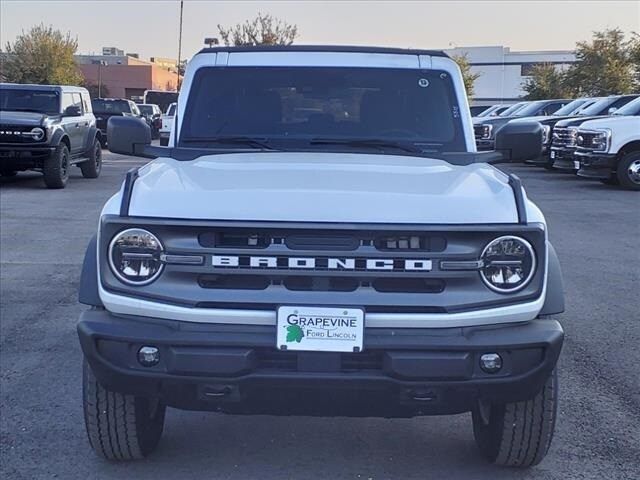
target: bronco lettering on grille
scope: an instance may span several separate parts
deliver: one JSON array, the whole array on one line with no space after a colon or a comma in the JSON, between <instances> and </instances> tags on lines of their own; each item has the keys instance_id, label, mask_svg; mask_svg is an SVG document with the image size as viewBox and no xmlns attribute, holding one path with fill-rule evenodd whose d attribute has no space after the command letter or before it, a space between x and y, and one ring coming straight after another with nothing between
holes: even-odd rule
<instances>
[{"instance_id":1,"label":"bronco lettering on grille","mask_svg":"<svg viewBox=\"0 0 640 480\"><path fill-rule=\"evenodd\" d=\"M331 270L359 270L382 271L432 271L432 261L428 259L358 258L333 258L325 257L321 258L307 257L254 256L244 256L212 255L212 266L220 268L251 268L274 269L308 269Z\"/></svg>"}]
</instances>

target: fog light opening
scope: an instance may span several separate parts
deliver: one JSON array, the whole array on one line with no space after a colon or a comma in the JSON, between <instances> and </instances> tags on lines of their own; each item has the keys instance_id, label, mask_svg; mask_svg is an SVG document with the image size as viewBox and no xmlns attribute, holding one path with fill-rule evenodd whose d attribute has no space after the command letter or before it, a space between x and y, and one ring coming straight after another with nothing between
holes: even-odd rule
<instances>
[{"instance_id":1,"label":"fog light opening","mask_svg":"<svg viewBox=\"0 0 640 480\"><path fill-rule=\"evenodd\" d=\"M158 364L160 360L160 353L157 347L149 346L142 346L139 350L137 355L138 361L142 366L146 367L150 367L154 366Z\"/></svg>"},{"instance_id":2,"label":"fog light opening","mask_svg":"<svg viewBox=\"0 0 640 480\"><path fill-rule=\"evenodd\" d=\"M486 373L492 374L496 373L500 371L502 367L502 359L500 355L496 353L487 353L480 356L480 366L482 370Z\"/></svg>"}]
</instances>

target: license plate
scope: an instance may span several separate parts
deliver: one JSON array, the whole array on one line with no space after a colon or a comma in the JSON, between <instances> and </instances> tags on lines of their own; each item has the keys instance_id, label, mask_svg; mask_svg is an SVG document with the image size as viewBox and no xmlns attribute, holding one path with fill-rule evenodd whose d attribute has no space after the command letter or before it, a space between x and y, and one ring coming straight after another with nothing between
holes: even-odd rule
<instances>
[{"instance_id":1,"label":"license plate","mask_svg":"<svg viewBox=\"0 0 640 480\"><path fill-rule=\"evenodd\" d=\"M574 160L573 165L574 163L574 168L575 170L579 170L580 168L580 161Z\"/></svg>"},{"instance_id":2,"label":"license plate","mask_svg":"<svg viewBox=\"0 0 640 480\"><path fill-rule=\"evenodd\" d=\"M355 308L338 308L282 306L277 310L277 348L281 350L315 351L334 352L358 352L363 350L364 322L364 310Z\"/></svg>"},{"instance_id":3,"label":"license plate","mask_svg":"<svg viewBox=\"0 0 640 480\"><path fill-rule=\"evenodd\" d=\"M555 158L555 151L551 151L550 154L550 158L553 159Z\"/></svg>"}]
</instances>

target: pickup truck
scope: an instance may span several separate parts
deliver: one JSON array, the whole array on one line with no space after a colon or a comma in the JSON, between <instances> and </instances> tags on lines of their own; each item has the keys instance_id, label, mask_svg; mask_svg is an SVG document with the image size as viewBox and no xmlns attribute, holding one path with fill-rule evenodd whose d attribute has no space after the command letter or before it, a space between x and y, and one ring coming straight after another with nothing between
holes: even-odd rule
<instances>
[{"instance_id":1,"label":"pickup truck","mask_svg":"<svg viewBox=\"0 0 640 480\"><path fill-rule=\"evenodd\" d=\"M177 103L171 103L168 107L164 115L161 116L161 125L159 130L160 146L167 146L168 144L170 134L172 129Z\"/></svg>"},{"instance_id":2,"label":"pickup truck","mask_svg":"<svg viewBox=\"0 0 640 480\"><path fill-rule=\"evenodd\" d=\"M617 110L610 117L584 122L577 130L576 143L577 147L575 155L579 164L578 175L582 177L600 179L603 183L618 185L630 190L640 190L640 97Z\"/></svg>"},{"instance_id":3,"label":"pickup truck","mask_svg":"<svg viewBox=\"0 0 640 480\"><path fill-rule=\"evenodd\" d=\"M143 117L143 116L137 105L133 101L119 98L94 98L91 102L93 111L95 115L98 129L101 131L101 143L104 149L108 143L107 126L109 118L113 116L126 116Z\"/></svg>"},{"instance_id":4,"label":"pickup truck","mask_svg":"<svg viewBox=\"0 0 640 480\"><path fill-rule=\"evenodd\" d=\"M103 206L97 232L86 252L80 284L80 302L92 307L82 313L77 329L84 357L83 392L84 417L90 444L100 456L118 461L140 458L155 450L162 433L166 407L240 414L407 417L471 412L475 439L480 451L494 464L525 467L540 463L549 449L558 412L557 362L563 342L563 328L553 316L565 309L561 273L542 212L527 196L519 178L492 165L523 160L540 155L542 132L538 122L504 126L495 137L496 152L477 153L462 75L456 63L441 51L384 48L292 45L206 48L194 56L187 67L167 147L152 146L149 128L140 118L112 117L108 126L111 151L154 160L128 173L120 190Z\"/></svg>"}]
</instances>

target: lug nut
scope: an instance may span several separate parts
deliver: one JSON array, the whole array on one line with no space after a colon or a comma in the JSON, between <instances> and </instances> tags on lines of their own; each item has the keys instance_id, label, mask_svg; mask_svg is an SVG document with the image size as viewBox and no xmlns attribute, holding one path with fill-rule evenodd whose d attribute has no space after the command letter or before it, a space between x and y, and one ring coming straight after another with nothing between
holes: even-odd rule
<instances>
[{"instance_id":1,"label":"lug nut","mask_svg":"<svg viewBox=\"0 0 640 480\"><path fill-rule=\"evenodd\" d=\"M157 347L149 346L142 346L139 350L137 355L138 361L142 366L146 367L150 367L154 366L158 364L160 360L160 355L159 351Z\"/></svg>"},{"instance_id":2,"label":"lug nut","mask_svg":"<svg viewBox=\"0 0 640 480\"><path fill-rule=\"evenodd\" d=\"M502 359L500 355L496 353L487 353L480 356L480 366L483 371L490 374L496 373L501 370L502 366Z\"/></svg>"}]
</instances>

